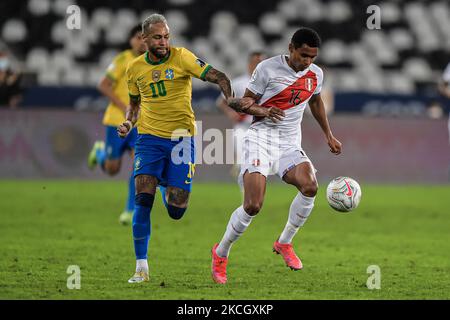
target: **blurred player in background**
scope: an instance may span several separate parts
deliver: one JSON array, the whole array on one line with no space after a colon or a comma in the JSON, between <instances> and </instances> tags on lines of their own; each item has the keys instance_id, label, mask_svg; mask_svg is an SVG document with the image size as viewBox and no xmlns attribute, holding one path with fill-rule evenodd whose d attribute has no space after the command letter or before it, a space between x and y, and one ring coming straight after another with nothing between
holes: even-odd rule
<instances>
[{"instance_id":1,"label":"blurred player in background","mask_svg":"<svg viewBox=\"0 0 450 320\"><path fill-rule=\"evenodd\" d=\"M323 80L323 71L313 63L318 53L321 41L319 36L313 29L301 28L293 35L289 48L290 55L280 55L262 61L255 69L243 99L231 98L227 100L229 106L238 111L246 112L257 116L247 132L243 145L243 159L239 180L244 186L244 203L233 212L221 241L212 247L212 276L215 282L223 284L227 282L226 268L231 245L243 234L262 207L265 194L267 176L274 171L285 182L296 187L299 191L290 206L288 220L283 231L273 245L273 251L281 255L287 266L294 270L302 269L302 263L295 253L291 242L300 227L305 223L313 208L318 186L313 165L301 147L301 123L304 110L308 103L315 118L321 127L332 153L340 155L342 145L332 134L320 94ZM249 100L260 104L248 105Z\"/></svg>"},{"instance_id":2,"label":"blurred player in background","mask_svg":"<svg viewBox=\"0 0 450 320\"><path fill-rule=\"evenodd\" d=\"M442 78L439 82L438 87L440 93L445 97L449 99L450 99L450 64L449 62L442 76ZM450 113L449 111L448 125L449 139L449 144L450 142ZM450 181L450 168L449 166L448 177Z\"/></svg>"},{"instance_id":3,"label":"blurred player in background","mask_svg":"<svg viewBox=\"0 0 450 320\"><path fill-rule=\"evenodd\" d=\"M112 176L117 174L120 170L121 166L121 159L124 153L128 150L133 158L137 131L133 130L125 139L120 139L117 135L117 126L124 122L128 99L128 92L126 74L126 70L128 63L146 51L146 47L143 41L141 32L141 28L138 24L129 33L129 42L131 49L126 50L118 54L108 68L105 75L101 80L98 86L99 91L105 96L109 98L110 102L103 117L103 124L106 128L105 141L96 141L88 157L88 164L90 169L94 169L98 164L104 172ZM134 206L134 199L135 187L134 183L133 170L131 170L128 191L128 196L125 209L121 214L119 218L120 223L126 225L131 223Z\"/></svg>"},{"instance_id":4,"label":"blurred player in background","mask_svg":"<svg viewBox=\"0 0 450 320\"><path fill-rule=\"evenodd\" d=\"M11 60L7 52L0 48L0 106L6 106L12 109L17 108L22 99L21 74L15 71L14 71L11 65Z\"/></svg>"},{"instance_id":5,"label":"blurred player in background","mask_svg":"<svg viewBox=\"0 0 450 320\"><path fill-rule=\"evenodd\" d=\"M164 16L155 13L146 19L142 26L143 38L148 48L147 52L130 63L127 72L130 102L125 121L117 129L120 136L125 137L132 132L136 122L138 131L134 164L134 172L136 188L135 207L133 218L133 235L136 258L136 268L134 276L128 280L131 284L149 280L147 254L151 230L150 215L157 185L167 186L166 194L167 210L171 218L177 220L182 218L187 208L195 169L195 156L194 136L196 132L194 112L191 105L192 87L192 77L218 84L225 98L229 98L232 93L230 81L225 74L215 69L210 65L199 59L187 49L180 47L170 47L169 42L169 27Z\"/></svg>"},{"instance_id":6,"label":"blurred player in background","mask_svg":"<svg viewBox=\"0 0 450 320\"><path fill-rule=\"evenodd\" d=\"M221 93L216 102L217 106L223 111L234 124L234 152L239 158L240 152L238 147L241 143L244 134L251 124L253 118L251 115L244 113L238 113L228 106L227 102ZM265 54L258 51L256 51L249 54L248 61L247 73L244 74L232 80L232 87L236 97L241 98L243 97L253 71L260 62L267 58ZM232 171L232 175L236 177L239 173L239 165L237 165L235 160Z\"/></svg>"}]
</instances>

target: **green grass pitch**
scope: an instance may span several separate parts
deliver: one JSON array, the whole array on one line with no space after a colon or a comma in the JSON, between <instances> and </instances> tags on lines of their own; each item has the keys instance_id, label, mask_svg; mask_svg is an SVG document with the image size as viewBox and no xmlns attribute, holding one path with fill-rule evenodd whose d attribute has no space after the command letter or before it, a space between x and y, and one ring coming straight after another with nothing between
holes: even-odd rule
<instances>
[{"instance_id":1,"label":"green grass pitch","mask_svg":"<svg viewBox=\"0 0 450 320\"><path fill-rule=\"evenodd\" d=\"M45 181L0 181L0 299L450 299L450 186L382 186L362 185L363 195L360 207L350 214L340 214L331 210L325 200L325 186L321 185L313 214L294 240L295 247L304 264L304 270L293 272L285 266L281 257L272 253L271 246L285 225L289 206L296 192L294 188L283 184L269 184L263 210L253 221L248 230L232 248L228 269L229 283L223 286L213 284L210 274L210 249L221 237L231 213L240 203L239 189L236 184L195 184L186 216L180 221L172 221L163 208L159 193L152 212L152 233L149 251L150 283L129 285L126 280L133 274L135 264L131 228L118 225L118 216L122 210L127 183L112 181ZM369 275L366 268L371 265L378 265L381 270L381 290L370 290L365 286ZM81 270L81 289L67 289L68 265L78 265Z\"/></svg>"}]
</instances>

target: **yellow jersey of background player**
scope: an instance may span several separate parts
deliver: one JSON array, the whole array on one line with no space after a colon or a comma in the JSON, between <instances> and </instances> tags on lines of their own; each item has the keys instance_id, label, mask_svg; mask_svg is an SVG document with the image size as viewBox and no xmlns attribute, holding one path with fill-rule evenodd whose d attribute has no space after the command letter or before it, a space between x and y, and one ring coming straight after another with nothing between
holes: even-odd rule
<instances>
[{"instance_id":1,"label":"yellow jersey of background player","mask_svg":"<svg viewBox=\"0 0 450 320\"><path fill-rule=\"evenodd\" d=\"M117 55L113 60L113 61L108 67L105 75L112 83L111 89L113 93L120 101L115 102L111 98L104 115L102 125L116 127L125 121L125 113L129 98L128 93L126 70L130 62L134 60L138 56L131 50L125 50Z\"/></svg>"}]
</instances>

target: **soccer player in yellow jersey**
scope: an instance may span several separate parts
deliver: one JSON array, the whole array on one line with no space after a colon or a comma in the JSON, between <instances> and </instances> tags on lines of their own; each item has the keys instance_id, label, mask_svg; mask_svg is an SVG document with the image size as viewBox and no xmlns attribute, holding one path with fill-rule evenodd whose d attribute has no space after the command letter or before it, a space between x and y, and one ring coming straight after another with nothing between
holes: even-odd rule
<instances>
[{"instance_id":1,"label":"soccer player in yellow jersey","mask_svg":"<svg viewBox=\"0 0 450 320\"><path fill-rule=\"evenodd\" d=\"M106 141L97 141L94 145L88 159L88 165L92 170L98 164L104 172L112 176L119 172L121 165L121 159L124 153L128 150L133 158L134 147L137 135L137 130L133 130L125 139L120 139L117 135L117 126L125 121L125 114L129 99L126 72L128 63L146 51L146 46L142 39L141 26L137 25L129 32L129 42L131 49L126 50L118 54L108 68L105 75L100 82L98 86L99 91L104 95L109 98L110 102L103 117L103 124L106 129ZM119 221L123 224L127 224L131 223L134 206L135 187L133 174L131 174L129 181L128 195L125 209L119 217Z\"/></svg>"},{"instance_id":2,"label":"soccer player in yellow jersey","mask_svg":"<svg viewBox=\"0 0 450 320\"><path fill-rule=\"evenodd\" d=\"M186 211L195 168L194 149L195 119L191 104L192 86L192 77L218 84L226 99L232 96L230 81L226 75L197 57L187 49L169 46L169 27L163 15L153 14L144 21L142 27L143 38L148 48L147 52L131 62L127 70L130 104L125 121L117 129L119 136L126 137L140 118L137 124L138 134L134 164L134 172L136 189L135 206L132 225L136 261L136 272L129 282L133 283L148 281L147 249L151 231L150 214L153 205L155 192L158 185L166 186L167 211L171 218L180 219Z\"/></svg>"}]
</instances>

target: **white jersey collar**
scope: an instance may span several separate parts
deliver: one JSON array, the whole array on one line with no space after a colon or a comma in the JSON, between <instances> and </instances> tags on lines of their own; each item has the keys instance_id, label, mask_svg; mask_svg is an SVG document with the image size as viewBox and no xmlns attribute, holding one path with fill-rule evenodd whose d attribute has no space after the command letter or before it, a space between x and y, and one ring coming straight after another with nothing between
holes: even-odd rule
<instances>
[{"instance_id":1,"label":"white jersey collar","mask_svg":"<svg viewBox=\"0 0 450 320\"><path fill-rule=\"evenodd\" d=\"M305 75L310 69L312 64L309 65L305 70L297 72L288 65L287 60L289 57L286 55L281 55L282 65L290 71L290 73L291 73L297 76L297 77L301 77Z\"/></svg>"}]
</instances>

